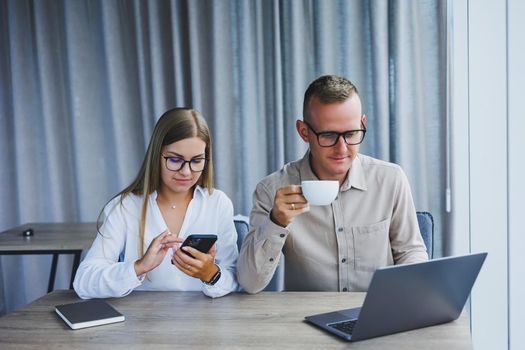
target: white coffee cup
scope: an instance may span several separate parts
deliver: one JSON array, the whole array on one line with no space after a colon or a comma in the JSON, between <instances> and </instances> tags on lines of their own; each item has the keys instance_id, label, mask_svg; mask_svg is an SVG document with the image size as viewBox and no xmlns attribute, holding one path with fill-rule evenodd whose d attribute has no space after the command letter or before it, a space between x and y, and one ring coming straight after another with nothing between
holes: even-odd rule
<instances>
[{"instance_id":1,"label":"white coffee cup","mask_svg":"<svg viewBox=\"0 0 525 350\"><path fill-rule=\"evenodd\" d=\"M331 204L333 200L337 197L339 190L339 182L334 180L319 180L315 181L302 181L301 183L302 191L304 196L308 201L310 205L327 205Z\"/></svg>"}]
</instances>

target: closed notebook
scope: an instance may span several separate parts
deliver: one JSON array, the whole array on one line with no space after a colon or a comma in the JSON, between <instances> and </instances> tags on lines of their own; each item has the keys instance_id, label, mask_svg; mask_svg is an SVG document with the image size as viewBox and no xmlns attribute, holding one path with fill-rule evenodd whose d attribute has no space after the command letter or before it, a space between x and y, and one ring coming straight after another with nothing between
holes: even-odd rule
<instances>
[{"instance_id":1,"label":"closed notebook","mask_svg":"<svg viewBox=\"0 0 525 350\"><path fill-rule=\"evenodd\" d=\"M100 299L93 299L91 300L85 301L61 305L56 306L55 309L56 313L73 329L78 329L95 326L124 321L126 317L116 310L104 300Z\"/></svg>"}]
</instances>

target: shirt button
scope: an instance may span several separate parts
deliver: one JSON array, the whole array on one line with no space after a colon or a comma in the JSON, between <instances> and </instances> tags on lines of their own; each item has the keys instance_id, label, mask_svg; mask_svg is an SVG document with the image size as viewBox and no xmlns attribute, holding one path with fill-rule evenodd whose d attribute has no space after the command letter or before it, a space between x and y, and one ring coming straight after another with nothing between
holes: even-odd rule
<instances>
[{"instance_id":1,"label":"shirt button","mask_svg":"<svg viewBox=\"0 0 525 350\"><path fill-rule=\"evenodd\" d=\"M282 238L286 237L284 236L286 235L281 233L280 236Z\"/></svg>"},{"instance_id":2,"label":"shirt button","mask_svg":"<svg viewBox=\"0 0 525 350\"><path fill-rule=\"evenodd\" d=\"M345 286L343 289L343 292L347 292L348 290Z\"/></svg>"},{"instance_id":3,"label":"shirt button","mask_svg":"<svg viewBox=\"0 0 525 350\"><path fill-rule=\"evenodd\" d=\"M344 258L340 261L343 263L347 262L346 261L346 258Z\"/></svg>"},{"instance_id":4,"label":"shirt button","mask_svg":"<svg viewBox=\"0 0 525 350\"><path fill-rule=\"evenodd\" d=\"M269 261L272 262L274 261L274 258L270 258Z\"/></svg>"},{"instance_id":5,"label":"shirt button","mask_svg":"<svg viewBox=\"0 0 525 350\"><path fill-rule=\"evenodd\" d=\"M344 229L341 227L340 226L337 230L339 231L337 232L343 232Z\"/></svg>"}]
</instances>

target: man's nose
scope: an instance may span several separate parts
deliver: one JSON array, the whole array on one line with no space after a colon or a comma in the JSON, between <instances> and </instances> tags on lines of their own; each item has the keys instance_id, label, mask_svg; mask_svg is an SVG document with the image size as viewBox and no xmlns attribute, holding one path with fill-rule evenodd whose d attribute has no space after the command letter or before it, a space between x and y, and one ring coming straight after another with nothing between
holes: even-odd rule
<instances>
[{"instance_id":1,"label":"man's nose","mask_svg":"<svg viewBox=\"0 0 525 350\"><path fill-rule=\"evenodd\" d=\"M347 145L344 139L343 135L340 135L335 145L334 146L337 150L344 151L347 149Z\"/></svg>"}]
</instances>

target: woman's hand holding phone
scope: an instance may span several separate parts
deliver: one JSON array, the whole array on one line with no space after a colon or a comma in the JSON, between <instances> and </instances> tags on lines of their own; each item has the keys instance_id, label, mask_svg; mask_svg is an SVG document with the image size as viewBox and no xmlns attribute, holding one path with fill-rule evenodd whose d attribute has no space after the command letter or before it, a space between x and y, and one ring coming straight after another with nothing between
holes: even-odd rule
<instances>
[{"instance_id":1,"label":"woman's hand holding phone","mask_svg":"<svg viewBox=\"0 0 525 350\"><path fill-rule=\"evenodd\" d=\"M174 252L171 263L184 273L192 277L197 278L204 282L209 282L219 269L215 264L215 243L207 253L204 253L190 246L184 246Z\"/></svg>"},{"instance_id":2,"label":"woman's hand holding phone","mask_svg":"<svg viewBox=\"0 0 525 350\"><path fill-rule=\"evenodd\" d=\"M168 252L169 248L173 248L177 247L183 240L174 236L167 230L166 230L152 240L144 256L140 259L135 262L134 266L137 277L152 270L157 267L161 263Z\"/></svg>"}]
</instances>

